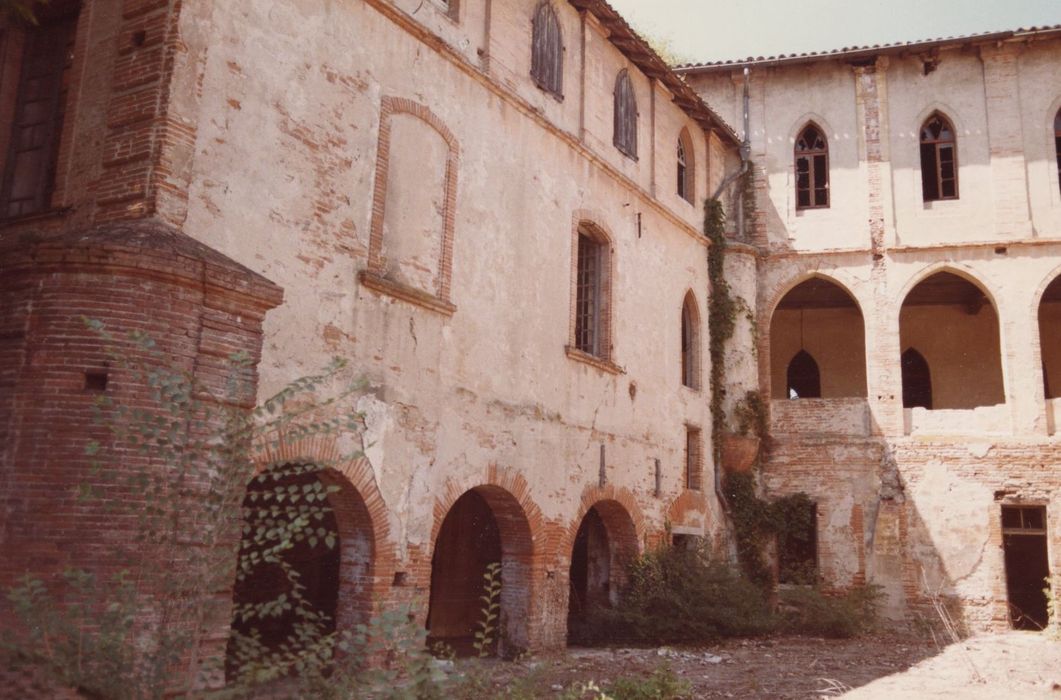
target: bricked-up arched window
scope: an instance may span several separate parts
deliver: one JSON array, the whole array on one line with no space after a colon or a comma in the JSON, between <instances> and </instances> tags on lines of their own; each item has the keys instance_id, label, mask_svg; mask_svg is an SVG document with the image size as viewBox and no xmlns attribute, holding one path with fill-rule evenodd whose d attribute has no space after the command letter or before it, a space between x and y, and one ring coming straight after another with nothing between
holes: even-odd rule
<instances>
[{"instance_id":1,"label":"bricked-up arched window","mask_svg":"<svg viewBox=\"0 0 1061 700\"><path fill-rule=\"evenodd\" d=\"M614 91L614 124L613 141L619 151L633 159L637 159L637 106L633 86L628 71L624 69L617 75Z\"/></svg>"},{"instance_id":2,"label":"bricked-up arched window","mask_svg":"<svg viewBox=\"0 0 1061 700\"><path fill-rule=\"evenodd\" d=\"M800 350L792 359L788 366L787 373L788 397L794 399L821 398L821 377L818 364L811 354L804 350Z\"/></svg>"},{"instance_id":3,"label":"bricked-up arched window","mask_svg":"<svg viewBox=\"0 0 1061 700\"><path fill-rule=\"evenodd\" d=\"M1059 187L1061 187L1061 110L1060 108L1055 117L1054 122L1055 149L1058 171Z\"/></svg>"},{"instance_id":4,"label":"bricked-up arched window","mask_svg":"<svg viewBox=\"0 0 1061 700\"><path fill-rule=\"evenodd\" d=\"M802 130L796 140L794 150L797 202L797 209L822 208L829 208L829 178L828 145L825 135L817 125L810 123Z\"/></svg>"},{"instance_id":5,"label":"bricked-up arched window","mask_svg":"<svg viewBox=\"0 0 1061 700\"><path fill-rule=\"evenodd\" d=\"M687 130L683 129L677 141L676 158L676 168L677 194L687 201L692 202L694 194L694 168L693 157L694 153L691 139Z\"/></svg>"},{"instance_id":6,"label":"bricked-up arched window","mask_svg":"<svg viewBox=\"0 0 1061 700\"><path fill-rule=\"evenodd\" d=\"M699 369L700 365L700 343L699 316L695 299L690 291L686 296L682 307L681 320L681 365L682 385L694 389L700 389Z\"/></svg>"},{"instance_id":7,"label":"bricked-up arched window","mask_svg":"<svg viewBox=\"0 0 1061 700\"><path fill-rule=\"evenodd\" d=\"M57 9L42 17L40 25L26 30L21 60L21 69L0 196L0 218L16 217L44 211L49 208L56 183L57 163L71 69L79 3L57 3Z\"/></svg>"},{"instance_id":8,"label":"bricked-up arched window","mask_svg":"<svg viewBox=\"0 0 1061 700\"><path fill-rule=\"evenodd\" d=\"M924 202L958 198L958 166L955 130L948 119L938 112L930 116L922 126L920 134L920 152L923 190L923 198Z\"/></svg>"},{"instance_id":9,"label":"bricked-up arched window","mask_svg":"<svg viewBox=\"0 0 1061 700\"><path fill-rule=\"evenodd\" d=\"M559 20L549 2L545 1L538 6L534 16L532 32L532 56L531 75L537 85L558 98L562 97L563 73L563 45Z\"/></svg>"},{"instance_id":10,"label":"bricked-up arched window","mask_svg":"<svg viewBox=\"0 0 1061 700\"><path fill-rule=\"evenodd\" d=\"M581 225L578 230L575 289L575 331L574 346L576 350L606 360L610 351L607 336L608 322L607 276L608 272L608 242L603 236L587 225Z\"/></svg>"}]
</instances>

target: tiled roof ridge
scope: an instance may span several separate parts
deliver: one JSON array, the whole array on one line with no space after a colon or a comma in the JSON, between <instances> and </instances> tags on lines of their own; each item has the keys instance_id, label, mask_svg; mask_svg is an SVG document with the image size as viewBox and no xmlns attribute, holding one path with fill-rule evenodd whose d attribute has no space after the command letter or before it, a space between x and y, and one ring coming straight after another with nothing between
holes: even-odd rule
<instances>
[{"instance_id":1,"label":"tiled roof ridge","mask_svg":"<svg viewBox=\"0 0 1061 700\"><path fill-rule=\"evenodd\" d=\"M571 5L594 16L609 34L608 40L615 46L648 77L658 80L674 95L674 103L706 129L714 129L733 145L740 145L740 139L733 128L724 121L684 80L626 21L606 0L568 0Z\"/></svg>"},{"instance_id":2,"label":"tiled roof ridge","mask_svg":"<svg viewBox=\"0 0 1061 700\"><path fill-rule=\"evenodd\" d=\"M959 44L972 41L1001 40L1039 34L1061 32L1061 24L1025 27L1009 30L993 31L946 37L919 39L908 41L839 48L828 50L781 54L769 56L751 56L744 58L685 64L675 67L675 71L680 73L757 64L810 62L864 54L935 48L951 44Z\"/></svg>"}]
</instances>

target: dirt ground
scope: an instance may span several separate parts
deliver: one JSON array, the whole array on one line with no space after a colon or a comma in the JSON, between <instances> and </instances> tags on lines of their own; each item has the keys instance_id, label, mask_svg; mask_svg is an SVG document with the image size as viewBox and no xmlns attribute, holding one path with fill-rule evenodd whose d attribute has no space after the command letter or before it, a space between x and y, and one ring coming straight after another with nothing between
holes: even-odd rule
<instances>
[{"instance_id":1,"label":"dirt ground","mask_svg":"<svg viewBox=\"0 0 1061 700\"><path fill-rule=\"evenodd\" d=\"M490 680L499 696L518 688L518 697L555 698L574 683L592 681L603 688L618 677L647 677L664 663L693 687L692 698L731 698L810 699L842 697L863 700L906 698L1047 698L1061 700L1061 644L1043 634L1016 632L979 637L943 648L929 640L908 636L877 636L849 640L791 637L749 640L731 640L706 648L600 649L569 649L565 654L491 665Z\"/></svg>"}]
</instances>

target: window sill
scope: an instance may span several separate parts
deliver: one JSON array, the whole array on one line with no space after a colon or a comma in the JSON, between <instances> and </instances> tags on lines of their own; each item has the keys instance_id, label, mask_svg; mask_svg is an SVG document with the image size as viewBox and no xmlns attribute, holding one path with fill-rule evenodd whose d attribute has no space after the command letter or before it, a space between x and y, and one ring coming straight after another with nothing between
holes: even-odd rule
<instances>
[{"instance_id":1,"label":"window sill","mask_svg":"<svg viewBox=\"0 0 1061 700\"><path fill-rule=\"evenodd\" d=\"M362 270L359 274L359 282L365 287L377 293L389 296L437 313L447 316L452 316L457 309L455 305L434 295L414 287L387 279L369 270Z\"/></svg>"},{"instance_id":2,"label":"window sill","mask_svg":"<svg viewBox=\"0 0 1061 700\"><path fill-rule=\"evenodd\" d=\"M933 200L923 201L923 210L930 211L936 209L945 210L949 208L957 207L960 200L958 197L953 197L949 198L944 198Z\"/></svg>"},{"instance_id":3,"label":"window sill","mask_svg":"<svg viewBox=\"0 0 1061 700\"><path fill-rule=\"evenodd\" d=\"M595 356L577 349L569 345L564 347L567 357L573 360L590 365L600 370L610 374L617 375L624 374L625 370L620 366L609 360Z\"/></svg>"},{"instance_id":4,"label":"window sill","mask_svg":"<svg viewBox=\"0 0 1061 700\"><path fill-rule=\"evenodd\" d=\"M72 207L64 207L60 208L53 208L28 214L24 214L13 217L5 218L0 218L0 229L18 225L54 219L59 219L65 217L73 211Z\"/></svg>"},{"instance_id":5,"label":"window sill","mask_svg":"<svg viewBox=\"0 0 1061 700\"><path fill-rule=\"evenodd\" d=\"M559 103L562 104L564 101L564 97L562 93L556 92L540 83L532 75L532 79L536 87L541 91L551 97Z\"/></svg>"}]
</instances>

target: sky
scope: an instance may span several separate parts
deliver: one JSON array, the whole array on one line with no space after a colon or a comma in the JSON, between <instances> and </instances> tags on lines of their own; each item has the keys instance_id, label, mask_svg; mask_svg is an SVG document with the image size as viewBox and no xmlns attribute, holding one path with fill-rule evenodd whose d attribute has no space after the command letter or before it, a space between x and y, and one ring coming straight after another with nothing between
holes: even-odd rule
<instances>
[{"instance_id":1,"label":"sky","mask_svg":"<svg viewBox=\"0 0 1061 700\"><path fill-rule=\"evenodd\" d=\"M953 36L1033 26L1061 24L1061 0L658 0L608 0L645 37L661 43L681 62L697 62L771 55Z\"/></svg>"}]
</instances>

